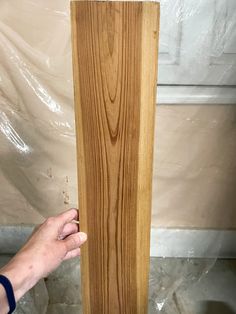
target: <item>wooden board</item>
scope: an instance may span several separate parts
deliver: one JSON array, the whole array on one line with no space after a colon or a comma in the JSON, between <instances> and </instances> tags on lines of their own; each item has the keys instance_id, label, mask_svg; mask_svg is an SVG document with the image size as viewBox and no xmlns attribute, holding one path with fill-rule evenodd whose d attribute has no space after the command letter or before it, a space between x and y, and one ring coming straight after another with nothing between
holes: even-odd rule
<instances>
[{"instance_id":1,"label":"wooden board","mask_svg":"<svg viewBox=\"0 0 236 314\"><path fill-rule=\"evenodd\" d=\"M71 3L72 17L72 31L73 59L77 137L79 199L81 230L88 233L88 241L82 250L82 273L83 307L84 313L107 313L111 314L122 313L147 313L148 276L149 270L151 194L155 103L156 97L157 47L159 28L159 4L152 2L121 2L75 1Z\"/></svg>"}]
</instances>

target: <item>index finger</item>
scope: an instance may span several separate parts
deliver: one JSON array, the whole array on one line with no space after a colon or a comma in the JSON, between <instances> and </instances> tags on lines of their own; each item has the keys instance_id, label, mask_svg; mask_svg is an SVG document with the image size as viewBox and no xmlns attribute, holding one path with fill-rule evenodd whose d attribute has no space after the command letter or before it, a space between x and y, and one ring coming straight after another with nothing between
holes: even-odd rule
<instances>
[{"instance_id":1,"label":"index finger","mask_svg":"<svg viewBox=\"0 0 236 314\"><path fill-rule=\"evenodd\" d=\"M62 213L55 217L55 218L57 221L59 226L63 226L68 223L75 219L76 220L78 216L78 210L74 208L70 209Z\"/></svg>"}]
</instances>

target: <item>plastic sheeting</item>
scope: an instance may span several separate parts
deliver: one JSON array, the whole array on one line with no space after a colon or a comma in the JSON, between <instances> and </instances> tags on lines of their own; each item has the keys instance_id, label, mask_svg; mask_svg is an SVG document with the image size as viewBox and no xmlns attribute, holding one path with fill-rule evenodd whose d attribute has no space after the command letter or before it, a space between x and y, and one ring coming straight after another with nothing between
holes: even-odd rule
<instances>
[{"instance_id":1,"label":"plastic sheeting","mask_svg":"<svg viewBox=\"0 0 236 314\"><path fill-rule=\"evenodd\" d=\"M156 132L156 149L154 166L153 218L152 216L152 225L158 227L180 227L178 228L232 229L236 227L236 199L235 195L236 177L236 119L236 105L188 104L178 105L161 105L157 107Z\"/></svg>"},{"instance_id":2,"label":"plastic sheeting","mask_svg":"<svg viewBox=\"0 0 236 314\"><path fill-rule=\"evenodd\" d=\"M0 181L1 185L0 198L0 224L18 224L39 223L45 217L77 205L74 110L73 105L72 61L71 54L69 1L65 0L25 0L17 1L1 0L0 5ZM235 122L236 112L234 106L164 105L158 107L157 114L156 141L152 226L158 227L207 228L232 228L236 226L234 188L236 181L235 142L236 130ZM160 291L153 292L153 301L156 305L156 311L161 312L179 285L189 283L189 274L186 270L188 260L183 266L179 265L177 276L169 281L164 279L167 274L163 273L163 285ZM202 0L185 8L185 15L182 15L177 5L171 6L167 1L162 1L165 21L169 12L176 15L175 22L179 23L185 18L189 20L194 19L201 11ZM211 266L215 260L207 261L193 280L199 279ZM155 291L156 276L152 274L151 279L152 291ZM207 34L200 33L193 39L193 43ZM191 50L185 50L185 58L189 54ZM216 251L220 242L216 241L216 246Z\"/></svg>"},{"instance_id":3,"label":"plastic sheeting","mask_svg":"<svg viewBox=\"0 0 236 314\"><path fill-rule=\"evenodd\" d=\"M214 261L190 259L191 260L179 259L151 258L150 282L149 287L148 314L154 314L158 313L165 314L186 314L190 313L193 314L198 313L197 308L204 302L208 300L206 292L201 293L201 286L202 282L197 282L202 276L202 274L209 270L210 262L213 266ZM39 283L20 300L17 305L16 314L55 314L82 313L82 305L80 281L80 260L76 258L62 263L57 270L52 273L44 280L40 280ZM224 260L221 264L220 269L214 266L210 273L210 279L207 273L208 280L205 284L209 290L213 290L215 280L220 280L221 285L213 291L207 294L212 296L211 301L217 300L217 294L222 296L227 292L230 296L227 301L232 303L231 297L234 300L232 285L234 278L235 262L230 266L228 272ZM0 267L6 263L12 256L0 256ZM228 293L231 288L232 294ZM192 286L195 290L191 291ZM225 299L221 297L220 300Z\"/></svg>"},{"instance_id":4,"label":"plastic sheeting","mask_svg":"<svg viewBox=\"0 0 236 314\"><path fill-rule=\"evenodd\" d=\"M73 92L70 35L69 1L24 1L0 1L0 71L1 75L0 84L1 91L0 98L0 130L1 164L0 169L1 187L1 223L39 223L43 217L59 212L66 208L77 205L74 119L73 102Z\"/></svg>"},{"instance_id":5,"label":"plastic sheeting","mask_svg":"<svg viewBox=\"0 0 236 314\"><path fill-rule=\"evenodd\" d=\"M2 0L0 4L0 150L1 213L0 224L37 223L44 217L77 204L74 116L73 105L73 90L71 57L69 0L54 1L10 1ZM168 105L158 107L157 113L154 178L153 209L152 225L156 227L213 228L234 228L236 224L236 200L234 196L234 186L236 182L236 165L235 158L236 144L234 140L236 131L235 122L235 106L217 105ZM173 27L185 21L190 21L201 14L206 3L201 2L181 7L178 1L173 5L172 0L164 0L162 4L160 41L162 46L168 46L177 35L172 32ZM194 34L194 43L204 37L205 43L209 33L206 29L205 33ZM227 27L220 33L224 38L232 27ZM190 47L183 54L184 58L192 53ZM226 208L227 214L222 218L222 208ZM196 63L200 69L198 54L195 58ZM206 48L204 61L209 54ZM202 45L201 56L206 47ZM189 65L189 72L194 71ZM168 25L168 16L171 20Z\"/></svg>"}]
</instances>

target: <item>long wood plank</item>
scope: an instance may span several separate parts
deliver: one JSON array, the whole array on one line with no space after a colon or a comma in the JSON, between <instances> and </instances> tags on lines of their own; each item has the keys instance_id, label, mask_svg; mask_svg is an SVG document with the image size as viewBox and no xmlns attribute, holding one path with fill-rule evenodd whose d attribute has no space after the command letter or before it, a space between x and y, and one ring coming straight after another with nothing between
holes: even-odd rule
<instances>
[{"instance_id":1,"label":"long wood plank","mask_svg":"<svg viewBox=\"0 0 236 314\"><path fill-rule=\"evenodd\" d=\"M150 225L154 124L154 119L156 96L157 48L159 29L159 4L152 2L125 2L75 1L71 3L72 19L72 34L76 124L77 140L79 195L81 230L88 233L88 241L82 250L82 273L83 307L84 313L107 313L111 314L122 313L146 313L147 307L150 239Z\"/></svg>"}]
</instances>

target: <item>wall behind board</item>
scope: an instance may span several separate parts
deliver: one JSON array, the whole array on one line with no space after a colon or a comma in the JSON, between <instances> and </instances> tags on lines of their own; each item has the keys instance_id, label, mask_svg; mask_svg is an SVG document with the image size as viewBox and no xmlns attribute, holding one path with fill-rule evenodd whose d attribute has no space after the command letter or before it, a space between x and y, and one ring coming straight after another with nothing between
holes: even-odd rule
<instances>
[{"instance_id":1,"label":"wall behind board","mask_svg":"<svg viewBox=\"0 0 236 314\"><path fill-rule=\"evenodd\" d=\"M0 5L0 182L0 224L39 223L45 217L77 205L77 191L75 145L72 70L71 63L69 0L49 1L24 0L16 2L1 0ZM207 103L186 104L175 99L174 104L161 104L157 106L155 150L152 227L227 229L236 228L236 197L235 193L236 175L236 110L234 105L213 104ZM161 93L159 99L166 100ZM160 83L162 78L160 71Z\"/></svg>"}]
</instances>

